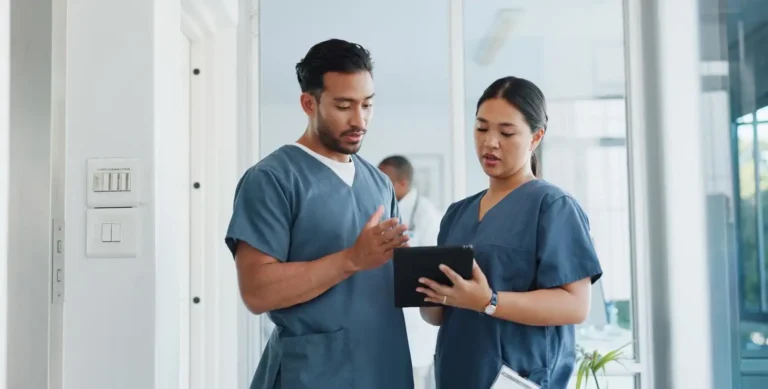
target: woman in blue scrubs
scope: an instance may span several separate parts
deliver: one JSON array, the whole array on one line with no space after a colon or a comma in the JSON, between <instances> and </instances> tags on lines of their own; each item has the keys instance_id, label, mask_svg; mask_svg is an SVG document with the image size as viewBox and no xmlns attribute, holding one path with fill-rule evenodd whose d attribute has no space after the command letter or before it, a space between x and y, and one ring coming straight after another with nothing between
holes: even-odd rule
<instances>
[{"instance_id":1,"label":"woman in blue scrubs","mask_svg":"<svg viewBox=\"0 0 768 389\"><path fill-rule=\"evenodd\" d=\"M442 305L421 309L422 316L429 323L440 326L435 357L435 372L438 389L492 388L512 372L544 388L559 389L566 387L574 369L575 355L574 325L585 321L589 308L591 284L600 278L602 271L591 240L588 219L578 202L562 189L536 177L536 159L534 151L543 139L547 125L546 101L542 91L530 81L507 76L496 81L488 87L478 101L474 133L477 156L489 181L488 189L450 205L441 223L438 244L447 246L470 245L474 247L476 260L472 280L464 280L449 268L440 266L454 286L441 285L429 279L421 279L423 286L418 289L428 301Z\"/></svg>"}]
</instances>

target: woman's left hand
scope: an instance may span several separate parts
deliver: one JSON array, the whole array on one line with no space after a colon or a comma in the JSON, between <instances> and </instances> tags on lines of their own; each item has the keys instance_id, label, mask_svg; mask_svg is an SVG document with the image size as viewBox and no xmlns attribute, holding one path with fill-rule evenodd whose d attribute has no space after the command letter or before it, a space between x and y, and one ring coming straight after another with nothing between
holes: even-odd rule
<instances>
[{"instance_id":1,"label":"woman's left hand","mask_svg":"<svg viewBox=\"0 0 768 389\"><path fill-rule=\"evenodd\" d=\"M453 286L442 285L432 280L425 278L418 280L426 287L418 287L417 291L426 295L425 301L450 306L482 312L486 306L490 303L492 292L487 280L476 261L473 264L472 279L468 280L464 279L446 265L440 265L440 269L452 282Z\"/></svg>"}]
</instances>

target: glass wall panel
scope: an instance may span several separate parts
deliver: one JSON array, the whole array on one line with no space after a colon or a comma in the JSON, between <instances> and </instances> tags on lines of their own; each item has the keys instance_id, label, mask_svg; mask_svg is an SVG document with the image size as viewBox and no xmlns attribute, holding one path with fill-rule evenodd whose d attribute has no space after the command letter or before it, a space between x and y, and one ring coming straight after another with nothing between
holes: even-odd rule
<instances>
[{"instance_id":1,"label":"glass wall panel","mask_svg":"<svg viewBox=\"0 0 768 389\"><path fill-rule=\"evenodd\" d=\"M606 352L628 344L626 355L634 356L633 284L628 187L627 122L626 118L623 2L619 0L591 1L545 0L541 1L497 0L465 3L463 24L464 28L465 54L467 186L470 195L487 188L488 181L479 164L474 147L473 128L477 99L491 82L506 75L529 79L541 88L548 100L549 126L539 150L543 178L569 191L583 206L590 219L593 237L606 276L593 287L592 311L588 320L577 329L577 342L585 349ZM628 378L629 386L634 385L634 378Z\"/></svg>"},{"instance_id":2,"label":"glass wall panel","mask_svg":"<svg viewBox=\"0 0 768 389\"><path fill-rule=\"evenodd\" d=\"M768 132L768 2L759 0L699 0L701 26L702 128L708 203L708 228L710 232L710 262L713 271L712 284L713 336L716 387L730 387L746 389L763 388L766 382L752 377L768 375L768 253L766 246L768 237Z\"/></svg>"}]
</instances>

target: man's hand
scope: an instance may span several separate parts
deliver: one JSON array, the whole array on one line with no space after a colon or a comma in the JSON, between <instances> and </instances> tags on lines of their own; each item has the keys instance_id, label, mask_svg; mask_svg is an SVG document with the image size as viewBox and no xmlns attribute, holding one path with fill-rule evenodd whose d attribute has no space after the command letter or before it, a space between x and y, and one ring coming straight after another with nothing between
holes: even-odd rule
<instances>
[{"instance_id":1,"label":"man's hand","mask_svg":"<svg viewBox=\"0 0 768 389\"><path fill-rule=\"evenodd\" d=\"M366 224L359 235L354 245L346 251L347 257L354 272L376 268L387 262L392 256L394 248L401 247L405 245L409 237L403 233L407 230L407 226L400 224L398 218L392 218L381 222L384 211L383 205L379 207Z\"/></svg>"}]
</instances>

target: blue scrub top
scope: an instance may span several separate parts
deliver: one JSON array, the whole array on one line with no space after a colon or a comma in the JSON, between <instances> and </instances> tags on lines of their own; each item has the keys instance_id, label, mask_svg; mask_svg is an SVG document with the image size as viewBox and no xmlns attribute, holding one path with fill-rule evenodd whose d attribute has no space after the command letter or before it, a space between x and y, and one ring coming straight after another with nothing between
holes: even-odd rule
<instances>
[{"instance_id":1,"label":"blue scrub top","mask_svg":"<svg viewBox=\"0 0 768 389\"><path fill-rule=\"evenodd\" d=\"M251 385L251 389L370 389L413 388L410 354L402 310L394 307L393 269L391 261L376 269L357 273L311 301L267 313L276 326L261 358ZM351 187L326 165L296 146L288 145L275 151L246 172L237 186L232 219L225 240L233 254L239 240L282 262L312 261L352 246L366 222L380 205L386 206L382 220L391 217L399 217L397 203L391 181L373 165L354 155L355 177Z\"/></svg>"},{"instance_id":2,"label":"blue scrub top","mask_svg":"<svg viewBox=\"0 0 768 389\"><path fill-rule=\"evenodd\" d=\"M480 201L485 191L450 205L442 221L438 241L440 245L473 245L477 262L494 290L520 292L557 287L590 277L594 283L603 274L590 237L588 219L577 202L561 189L543 180L534 180L526 183L510 193L484 215L482 221L478 221ZM574 369L575 355L574 325L535 327L502 320L473 311L446 307L439 335L435 357L437 388L445 389L489 388L495 379L503 363L543 388L565 389Z\"/></svg>"}]
</instances>

